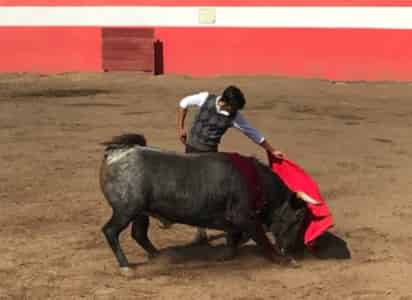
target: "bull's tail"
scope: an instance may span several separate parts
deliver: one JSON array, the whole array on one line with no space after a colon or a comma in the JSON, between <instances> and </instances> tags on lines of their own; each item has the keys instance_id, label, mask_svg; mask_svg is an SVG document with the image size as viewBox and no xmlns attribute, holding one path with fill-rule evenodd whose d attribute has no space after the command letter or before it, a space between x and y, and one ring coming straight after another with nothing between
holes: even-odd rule
<instances>
[{"instance_id":1,"label":"bull's tail","mask_svg":"<svg viewBox=\"0 0 412 300\"><path fill-rule=\"evenodd\" d=\"M126 156L125 155L133 150L135 146L141 146L146 147L146 140L144 136L139 134L134 134L128 133L117 136L115 136L109 141L104 142L100 144L105 145L104 156L104 161L110 164Z\"/></svg>"},{"instance_id":2,"label":"bull's tail","mask_svg":"<svg viewBox=\"0 0 412 300\"><path fill-rule=\"evenodd\" d=\"M111 203L113 199L105 193L105 186L107 182L110 172L110 165L117 161L121 160L127 156L127 154L133 151L135 146L146 146L146 140L143 135L130 133L126 133L118 136L114 136L111 140L100 143L105 146L104 152L104 156L101 164L100 171L100 185L101 189L107 200Z\"/></svg>"},{"instance_id":3,"label":"bull's tail","mask_svg":"<svg viewBox=\"0 0 412 300\"><path fill-rule=\"evenodd\" d=\"M114 136L110 141L103 142L102 145L106 146L105 150L108 151L112 150L130 148L137 145L141 146L145 146L147 145L145 137L143 135L130 133L126 133L118 136Z\"/></svg>"}]
</instances>

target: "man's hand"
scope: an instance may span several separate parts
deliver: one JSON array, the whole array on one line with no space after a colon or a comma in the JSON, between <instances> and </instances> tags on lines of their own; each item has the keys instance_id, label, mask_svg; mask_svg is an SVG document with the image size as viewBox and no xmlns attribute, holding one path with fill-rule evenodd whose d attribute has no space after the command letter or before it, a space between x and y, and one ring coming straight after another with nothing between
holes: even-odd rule
<instances>
[{"instance_id":1,"label":"man's hand","mask_svg":"<svg viewBox=\"0 0 412 300\"><path fill-rule=\"evenodd\" d=\"M284 153L278 150L274 149L271 145L267 140L263 140L263 141L264 142L260 143L261 147L262 147L269 153L276 158L280 160L284 159L286 156Z\"/></svg>"},{"instance_id":2,"label":"man's hand","mask_svg":"<svg viewBox=\"0 0 412 300\"><path fill-rule=\"evenodd\" d=\"M186 145L187 137L187 133L183 130L179 132L179 138L183 145Z\"/></svg>"},{"instance_id":3,"label":"man's hand","mask_svg":"<svg viewBox=\"0 0 412 300\"><path fill-rule=\"evenodd\" d=\"M282 152L278 150L274 150L270 152L272 153L271 154L276 158L281 160L285 158L285 154Z\"/></svg>"}]
</instances>

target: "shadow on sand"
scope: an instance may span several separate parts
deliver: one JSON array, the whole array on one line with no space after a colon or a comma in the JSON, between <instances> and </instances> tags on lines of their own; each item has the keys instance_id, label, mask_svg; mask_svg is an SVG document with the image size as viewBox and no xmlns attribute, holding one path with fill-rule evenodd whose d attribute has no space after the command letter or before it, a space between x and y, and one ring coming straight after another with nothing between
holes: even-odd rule
<instances>
[{"instance_id":1,"label":"shadow on sand","mask_svg":"<svg viewBox=\"0 0 412 300\"><path fill-rule=\"evenodd\" d=\"M351 259L351 254L347 244L344 240L330 232L326 232L316 240L316 249L314 253L315 257L322 259Z\"/></svg>"},{"instance_id":2,"label":"shadow on sand","mask_svg":"<svg viewBox=\"0 0 412 300\"><path fill-rule=\"evenodd\" d=\"M214 241L224 238L225 234L224 233L209 236L209 243L203 244L188 244L168 247L160 250L160 257L167 258L168 263L179 263L193 261L200 261L221 260L224 256L226 246L224 242L211 244ZM344 240L330 232L327 232L317 239L315 251L305 251L305 254L302 256L298 254L296 258L299 258L304 260L307 255L323 260L328 259L351 259L351 254L347 244ZM248 243L241 246L238 252L238 257L263 257L263 254L260 248L253 242L249 241Z\"/></svg>"}]
</instances>

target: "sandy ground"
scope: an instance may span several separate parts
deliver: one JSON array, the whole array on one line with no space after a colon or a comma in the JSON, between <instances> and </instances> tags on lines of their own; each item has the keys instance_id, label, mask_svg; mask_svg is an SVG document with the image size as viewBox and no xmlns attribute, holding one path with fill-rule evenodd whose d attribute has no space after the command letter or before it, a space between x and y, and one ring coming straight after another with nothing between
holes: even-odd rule
<instances>
[{"instance_id":1,"label":"sandy ground","mask_svg":"<svg viewBox=\"0 0 412 300\"><path fill-rule=\"evenodd\" d=\"M412 300L412 255L412 85L405 83L348 83L268 77L246 77L195 79L186 77L164 76L155 77L143 74L108 73L104 74L61 74L52 76L0 74L0 299L238 299L389 299ZM210 246L187 247L195 231L190 226L177 225L168 230L160 229L156 220L151 221L150 237L163 253L158 260L149 261L142 249L135 244L127 229L122 236L122 243L129 260L136 265L134 273L127 277L121 274L101 232L101 227L108 219L111 212L99 189L97 176L103 149L99 143L123 132L143 133L151 146L183 152L176 135L175 123L177 102L185 95L204 90L219 93L227 84L235 83L245 91L248 101L244 114L272 143L301 165L317 180L337 223L331 231L346 241L352 255L350 260L330 259L322 260L306 255L298 269L280 267L266 261L252 241L242 248L239 257L229 262L216 262L225 239L215 239ZM235 151L265 159L264 152L240 133L231 129L224 139L221 150Z\"/></svg>"}]
</instances>

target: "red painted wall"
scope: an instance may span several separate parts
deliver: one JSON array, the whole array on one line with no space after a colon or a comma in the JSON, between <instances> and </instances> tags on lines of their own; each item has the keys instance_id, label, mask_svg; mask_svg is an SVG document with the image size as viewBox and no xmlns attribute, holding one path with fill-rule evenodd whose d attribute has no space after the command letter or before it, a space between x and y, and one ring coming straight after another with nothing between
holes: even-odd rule
<instances>
[{"instance_id":1,"label":"red painted wall","mask_svg":"<svg viewBox=\"0 0 412 300\"><path fill-rule=\"evenodd\" d=\"M189 74L198 75L233 74L268 74L305 77L325 78L339 80L412 80L412 30L329 29L269 29L189 28L157 28L155 36L164 42L164 63L165 73Z\"/></svg>"},{"instance_id":2,"label":"red painted wall","mask_svg":"<svg viewBox=\"0 0 412 300\"><path fill-rule=\"evenodd\" d=\"M101 71L101 29L92 27L0 27L0 72L59 72L82 71Z\"/></svg>"},{"instance_id":3,"label":"red painted wall","mask_svg":"<svg viewBox=\"0 0 412 300\"><path fill-rule=\"evenodd\" d=\"M197 76L266 74L287 76L312 77L339 80L412 80L412 30L335 29L281 28L156 28L155 37L163 41L165 73L188 74ZM97 27L0 27L0 72L49 72L102 71L101 29ZM0 6L37 5L184 5L198 6L207 5L241 5L318 6L322 5L335 6L412 6L412 0L255 0L61 0L57 2L53 0L0 0Z\"/></svg>"},{"instance_id":4,"label":"red painted wall","mask_svg":"<svg viewBox=\"0 0 412 300\"><path fill-rule=\"evenodd\" d=\"M199 76L227 75L236 74L242 75L265 74L288 76L313 77L340 80L412 80L412 30L324 29L303 29L191 28L156 28L155 37L163 41L164 51L164 73L187 74ZM102 71L101 36L101 29L86 27L0 27L0 72L51 72Z\"/></svg>"}]
</instances>

